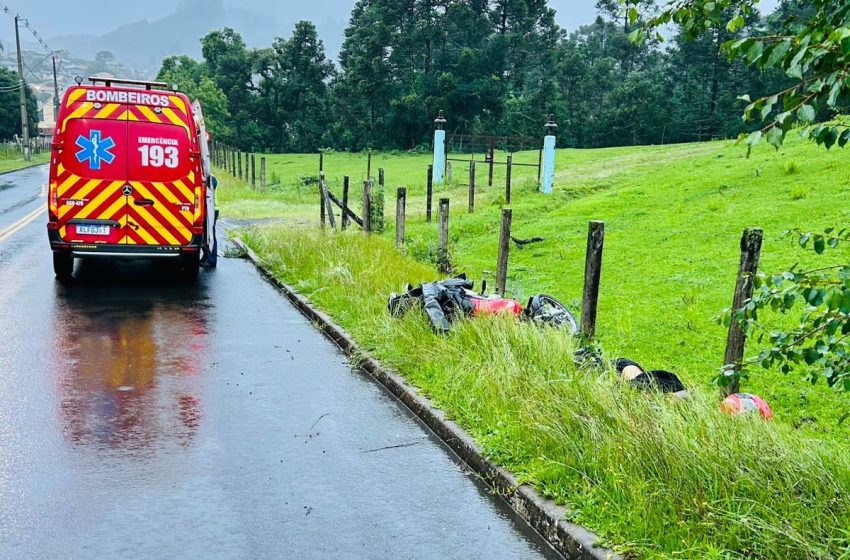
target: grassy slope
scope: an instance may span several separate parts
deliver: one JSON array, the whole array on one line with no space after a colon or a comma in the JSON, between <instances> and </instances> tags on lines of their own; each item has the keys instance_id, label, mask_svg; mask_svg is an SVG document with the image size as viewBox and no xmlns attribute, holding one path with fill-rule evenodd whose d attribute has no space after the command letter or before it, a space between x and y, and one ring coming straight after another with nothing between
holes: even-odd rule
<instances>
[{"instance_id":1,"label":"grassy slope","mask_svg":"<svg viewBox=\"0 0 850 560\"><path fill-rule=\"evenodd\" d=\"M400 371L475 436L489 456L571 510L571 518L598 531L620 550L645 558L733 559L844 558L850 548L850 467L846 446L814 442L785 424L764 422L755 417L730 419L719 412L713 394L698 388L686 403L639 393L617 384L614 374L576 371L572 364L573 341L561 333L501 318L459 322L448 336L434 336L420 310L400 320L389 318L384 307L386 294L412 276L425 281L436 277L433 268L396 251L389 240L351 233L337 235L283 226L247 231L246 240L260 253L275 275L289 282L325 310L375 356Z\"/></svg>"},{"instance_id":2,"label":"grassy slope","mask_svg":"<svg viewBox=\"0 0 850 560\"><path fill-rule=\"evenodd\" d=\"M587 220L602 219L608 223L601 292L598 336L608 354L629 356L650 367L676 370L691 384L705 386L718 369L726 334L712 318L730 303L736 274L740 233L745 226L759 226L765 229L762 270L776 271L813 258L780 238L781 231L794 227L815 229L847 222L850 176L843 163L848 154L839 150L829 153L797 140L778 153L764 146L747 159L743 146L723 142L672 146L559 151L555 194L548 197L535 193L530 170L519 168L514 174L514 234L519 237L542 236L547 241L512 253L508 289L519 298L541 291L554 295L579 310ZM225 215L239 217L285 217L303 224L317 223L315 186L297 186L297 177L316 174L318 163L316 155L282 155L269 157L269 173L281 178L283 185L260 195L225 179L219 196ZM475 215L467 215L465 187L440 187L434 195L452 198L451 255L458 269L491 280L496 261L499 207L503 194L503 169L497 169L496 187L480 187ZM835 420L847 409L848 394L836 394L822 385L813 387L799 376L759 371L743 388L767 396L782 421L838 441L850 434L850 423L838 427ZM407 186L409 192L407 229L412 252L423 256L436 241L436 225L424 223L424 175L430 156L379 154L373 158L373 170L385 167L388 187ZM339 194L342 174L351 175L354 196L367 168L364 155L332 154L324 158L330 185ZM477 184L486 184L486 170L479 166ZM387 219L392 221L394 200L387 200ZM537 154L524 154L521 160L533 160ZM826 259L847 258L832 252ZM455 180L460 174L461 164L455 164ZM405 279L415 283L423 279L415 276Z\"/></svg>"},{"instance_id":3,"label":"grassy slope","mask_svg":"<svg viewBox=\"0 0 850 560\"><path fill-rule=\"evenodd\" d=\"M32 157L32 161L28 162L24 160L22 155L18 153L7 153L0 152L0 173L17 170L23 168L38 164L47 163L49 159L49 153L34 154Z\"/></svg>"}]
</instances>

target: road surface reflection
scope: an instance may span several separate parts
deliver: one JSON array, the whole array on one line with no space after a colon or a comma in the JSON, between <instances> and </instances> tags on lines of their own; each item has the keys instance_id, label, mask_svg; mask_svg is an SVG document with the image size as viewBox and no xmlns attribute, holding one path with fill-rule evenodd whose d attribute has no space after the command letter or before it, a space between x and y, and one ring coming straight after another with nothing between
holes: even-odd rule
<instances>
[{"instance_id":1,"label":"road surface reflection","mask_svg":"<svg viewBox=\"0 0 850 560\"><path fill-rule=\"evenodd\" d=\"M173 280L174 271L165 262L160 265L141 262L115 263L84 261L78 264L76 281L68 287L57 284L55 323L56 340L53 349L58 385L60 422L66 438L75 445L146 453L167 451L175 445L187 447L196 435L202 419L199 375L204 371L209 307L204 284L186 285Z\"/></svg>"}]
</instances>

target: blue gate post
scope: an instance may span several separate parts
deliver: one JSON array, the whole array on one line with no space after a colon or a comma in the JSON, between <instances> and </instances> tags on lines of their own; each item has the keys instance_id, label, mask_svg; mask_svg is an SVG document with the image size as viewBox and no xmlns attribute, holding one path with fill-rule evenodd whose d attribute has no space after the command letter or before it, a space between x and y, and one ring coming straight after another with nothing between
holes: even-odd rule
<instances>
[{"instance_id":1,"label":"blue gate post","mask_svg":"<svg viewBox=\"0 0 850 560\"><path fill-rule=\"evenodd\" d=\"M441 185L444 181L446 158L446 132L444 128L447 122L441 110L438 116L434 121L435 127L433 151L433 182Z\"/></svg>"},{"instance_id":2,"label":"blue gate post","mask_svg":"<svg viewBox=\"0 0 850 560\"><path fill-rule=\"evenodd\" d=\"M548 134L544 137L543 150L543 164L541 186L541 191L547 194L551 194L553 190L555 171L555 154L556 140L555 133L558 127L554 120L554 115L550 115L549 120L545 126Z\"/></svg>"}]
</instances>

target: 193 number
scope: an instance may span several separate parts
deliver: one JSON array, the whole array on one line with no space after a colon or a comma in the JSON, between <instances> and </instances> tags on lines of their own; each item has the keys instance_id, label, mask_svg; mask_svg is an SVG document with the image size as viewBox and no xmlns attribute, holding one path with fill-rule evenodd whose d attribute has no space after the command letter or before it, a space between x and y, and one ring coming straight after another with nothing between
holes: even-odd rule
<instances>
[{"instance_id":1,"label":"193 number","mask_svg":"<svg viewBox=\"0 0 850 560\"><path fill-rule=\"evenodd\" d=\"M165 167L173 169L178 167L179 163L178 149L174 146L165 147L157 145L141 145L138 149L141 154L142 162L142 166L147 167Z\"/></svg>"}]
</instances>

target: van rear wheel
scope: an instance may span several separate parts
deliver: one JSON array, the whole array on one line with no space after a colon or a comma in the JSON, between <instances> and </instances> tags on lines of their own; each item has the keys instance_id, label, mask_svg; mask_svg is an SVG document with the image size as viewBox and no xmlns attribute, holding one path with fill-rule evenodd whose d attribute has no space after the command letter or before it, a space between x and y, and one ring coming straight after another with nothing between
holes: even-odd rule
<instances>
[{"instance_id":1,"label":"van rear wheel","mask_svg":"<svg viewBox=\"0 0 850 560\"><path fill-rule=\"evenodd\" d=\"M53 251L53 265L56 278L62 281L68 281L71 279L73 271L74 259L70 252L66 251Z\"/></svg>"},{"instance_id":2,"label":"van rear wheel","mask_svg":"<svg viewBox=\"0 0 850 560\"><path fill-rule=\"evenodd\" d=\"M200 252L193 252L191 253L186 253L181 256L180 263L180 273L181 279L189 282L194 281L198 278L200 265Z\"/></svg>"}]
</instances>

